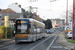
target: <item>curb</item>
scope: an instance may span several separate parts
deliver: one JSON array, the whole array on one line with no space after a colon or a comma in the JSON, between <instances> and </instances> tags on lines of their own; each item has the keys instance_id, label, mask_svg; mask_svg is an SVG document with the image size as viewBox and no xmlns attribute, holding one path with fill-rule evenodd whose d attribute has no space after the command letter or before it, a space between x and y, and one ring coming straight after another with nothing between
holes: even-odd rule
<instances>
[{"instance_id":1,"label":"curb","mask_svg":"<svg viewBox=\"0 0 75 50\"><path fill-rule=\"evenodd\" d=\"M72 46L67 46L58 41L58 38L56 42L57 44L58 42L58 44L66 47L70 50L75 50L75 46L71 47ZM58 37L59 39L59 34Z\"/></svg>"},{"instance_id":2,"label":"curb","mask_svg":"<svg viewBox=\"0 0 75 50\"><path fill-rule=\"evenodd\" d=\"M14 40L15 39L10 39L12 40L8 40L0 42L1 43L2 43Z\"/></svg>"},{"instance_id":3,"label":"curb","mask_svg":"<svg viewBox=\"0 0 75 50\"><path fill-rule=\"evenodd\" d=\"M14 44L16 43L10 43L12 44L2 45L0 48L1 48Z\"/></svg>"},{"instance_id":4,"label":"curb","mask_svg":"<svg viewBox=\"0 0 75 50\"><path fill-rule=\"evenodd\" d=\"M0 44L1 43L2 43L10 41L15 40L15 38L10 38L12 39L7 39L1 40Z\"/></svg>"},{"instance_id":5,"label":"curb","mask_svg":"<svg viewBox=\"0 0 75 50\"><path fill-rule=\"evenodd\" d=\"M1 48L14 44L15 44L14 40L10 40L12 41L7 41L1 44L0 47Z\"/></svg>"}]
</instances>

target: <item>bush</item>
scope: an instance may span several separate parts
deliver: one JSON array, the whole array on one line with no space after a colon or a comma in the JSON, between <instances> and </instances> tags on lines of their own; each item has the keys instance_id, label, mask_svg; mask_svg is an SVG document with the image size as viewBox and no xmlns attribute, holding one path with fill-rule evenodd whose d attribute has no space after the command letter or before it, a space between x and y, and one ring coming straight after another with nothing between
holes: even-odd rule
<instances>
[{"instance_id":1,"label":"bush","mask_svg":"<svg viewBox=\"0 0 75 50\"><path fill-rule=\"evenodd\" d=\"M7 27L7 37L11 37L11 29L12 31L11 27Z\"/></svg>"},{"instance_id":2,"label":"bush","mask_svg":"<svg viewBox=\"0 0 75 50\"><path fill-rule=\"evenodd\" d=\"M3 25L1 26L0 27L0 33L2 38L5 38L6 31L6 27ZM8 26L7 29L7 37L11 37L11 30L12 30L10 26Z\"/></svg>"},{"instance_id":3,"label":"bush","mask_svg":"<svg viewBox=\"0 0 75 50\"><path fill-rule=\"evenodd\" d=\"M3 26L0 26L0 30L1 38L4 38L5 34L5 26L1 25Z\"/></svg>"}]
</instances>

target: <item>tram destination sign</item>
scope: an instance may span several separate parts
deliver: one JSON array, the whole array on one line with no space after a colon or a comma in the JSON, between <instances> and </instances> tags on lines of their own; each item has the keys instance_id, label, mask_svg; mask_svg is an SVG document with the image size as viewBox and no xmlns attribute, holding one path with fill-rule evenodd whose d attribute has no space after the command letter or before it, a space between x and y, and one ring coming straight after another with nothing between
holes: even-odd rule
<instances>
[{"instance_id":1,"label":"tram destination sign","mask_svg":"<svg viewBox=\"0 0 75 50\"><path fill-rule=\"evenodd\" d=\"M17 21L17 23L28 23L25 21Z\"/></svg>"}]
</instances>

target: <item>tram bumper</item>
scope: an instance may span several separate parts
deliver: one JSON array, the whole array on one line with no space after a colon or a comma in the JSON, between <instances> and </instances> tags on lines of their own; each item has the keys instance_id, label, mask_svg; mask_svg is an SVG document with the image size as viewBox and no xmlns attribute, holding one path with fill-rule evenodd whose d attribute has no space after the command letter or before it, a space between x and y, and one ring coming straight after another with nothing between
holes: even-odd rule
<instances>
[{"instance_id":1,"label":"tram bumper","mask_svg":"<svg viewBox=\"0 0 75 50\"><path fill-rule=\"evenodd\" d=\"M31 42L32 40L28 38L15 38L15 42Z\"/></svg>"}]
</instances>

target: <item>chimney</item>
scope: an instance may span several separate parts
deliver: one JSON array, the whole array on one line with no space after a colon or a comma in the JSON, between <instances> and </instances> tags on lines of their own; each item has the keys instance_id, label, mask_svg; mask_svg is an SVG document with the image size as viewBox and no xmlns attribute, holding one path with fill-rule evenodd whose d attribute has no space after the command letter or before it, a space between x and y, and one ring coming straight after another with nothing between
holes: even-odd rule
<instances>
[{"instance_id":1,"label":"chimney","mask_svg":"<svg viewBox=\"0 0 75 50\"><path fill-rule=\"evenodd\" d=\"M21 5L18 6L21 8Z\"/></svg>"}]
</instances>

